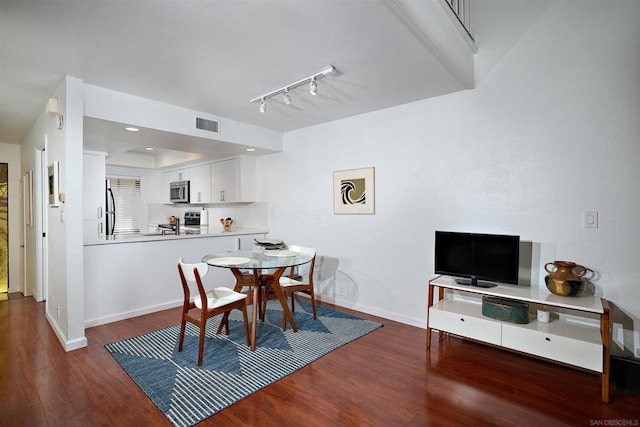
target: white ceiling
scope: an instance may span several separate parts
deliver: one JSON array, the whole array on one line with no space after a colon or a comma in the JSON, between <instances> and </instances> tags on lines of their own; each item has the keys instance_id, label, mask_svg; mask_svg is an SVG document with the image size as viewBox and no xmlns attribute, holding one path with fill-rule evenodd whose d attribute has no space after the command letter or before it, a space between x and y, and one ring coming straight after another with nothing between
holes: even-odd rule
<instances>
[{"instance_id":1,"label":"white ceiling","mask_svg":"<svg viewBox=\"0 0 640 427\"><path fill-rule=\"evenodd\" d=\"M405 7L416 0L231 0L172 1L0 0L0 142L20 143L65 75L79 78L87 83L283 132L465 89L469 87L433 47ZM278 96L269 103L264 115L249 100L314 73L331 63L339 71L318 81L318 96L311 97L304 86L292 91L293 104L287 107ZM92 123L85 136L85 145L91 145L91 134L105 125ZM444 0L425 0L432 7Z\"/></svg>"}]
</instances>

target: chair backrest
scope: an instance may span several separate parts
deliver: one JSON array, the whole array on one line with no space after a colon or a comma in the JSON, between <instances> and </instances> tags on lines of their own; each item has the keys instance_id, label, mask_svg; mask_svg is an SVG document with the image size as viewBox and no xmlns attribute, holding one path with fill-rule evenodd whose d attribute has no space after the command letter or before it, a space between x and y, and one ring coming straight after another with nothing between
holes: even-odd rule
<instances>
[{"instance_id":1,"label":"chair backrest","mask_svg":"<svg viewBox=\"0 0 640 427\"><path fill-rule=\"evenodd\" d=\"M288 245L288 250L305 254L311 256L312 258L311 262L303 265L299 266L298 270L298 274L308 278L309 282L312 283L313 281L313 273L315 264L316 256L316 251L314 248L304 247L296 245Z\"/></svg>"},{"instance_id":2,"label":"chair backrest","mask_svg":"<svg viewBox=\"0 0 640 427\"><path fill-rule=\"evenodd\" d=\"M208 271L208 265L205 263L185 263L182 257L178 259L178 268L184 292L184 305L185 309L192 308L192 304L190 301L190 285L195 283L197 288L200 299L202 302L203 310L206 310L207 298L206 293L200 279L205 276Z\"/></svg>"}]
</instances>

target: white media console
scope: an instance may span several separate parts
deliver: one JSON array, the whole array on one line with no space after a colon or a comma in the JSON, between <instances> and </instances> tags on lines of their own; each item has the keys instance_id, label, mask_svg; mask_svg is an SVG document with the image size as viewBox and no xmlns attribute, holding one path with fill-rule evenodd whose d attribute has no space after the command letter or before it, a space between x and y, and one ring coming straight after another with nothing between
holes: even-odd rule
<instances>
[{"instance_id":1,"label":"white media console","mask_svg":"<svg viewBox=\"0 0 640 427\"><path fill-rule=\"evenodd\" d=\"M526 354L573 367L598 373L601 378L602 401L609 402L609 308L606 300L595 296L565 297L552 294L547 289L499 284L490 288L473 287L456 283L455 277L439 276L429 281L426 348L430 348L432 329ZM544 307L558 314L548 323L539 322L530 312L530 322L526 324L516 324L487 317L482 314L481 296L490 296L528 303L532 309Z\"/></svg>"}]
</instances>

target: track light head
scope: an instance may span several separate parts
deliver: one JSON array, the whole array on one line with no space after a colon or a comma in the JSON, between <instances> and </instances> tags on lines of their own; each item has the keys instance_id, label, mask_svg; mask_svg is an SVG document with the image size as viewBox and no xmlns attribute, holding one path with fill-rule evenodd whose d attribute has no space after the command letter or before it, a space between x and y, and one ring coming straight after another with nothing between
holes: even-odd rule
<instances>
[{"instance_id":1,"label":"track light head","mask_svg":"<svg viewBox=\"0 0 640 427\"><path fill-rule=\"evenodd\" d=\"M286 88L283 94L283 100L286 105L290 105L292 102L291 98L289 94L289 90L290 89Z\"/></svg>"},{"instance_id":2,"label":"track light head","mask_svg":"<svg viewBox=\"0 0 640 427\"><path fill-rule=\"evenodd\" d=\"M317 83L315 77L313 77L310 82L310 94L314 96L317 95Z\"/></svg>"},{"instance_id":3,"label":"track light head","mask_svg":"<svg viewBox=\"0 0 640 427\"><path fill-rule=\"evenodd\" d=\"M261 103L259 109L261 113L265 113L266 111L266 104L264 98L262 98Z\"/></svg>"}]
</instances>

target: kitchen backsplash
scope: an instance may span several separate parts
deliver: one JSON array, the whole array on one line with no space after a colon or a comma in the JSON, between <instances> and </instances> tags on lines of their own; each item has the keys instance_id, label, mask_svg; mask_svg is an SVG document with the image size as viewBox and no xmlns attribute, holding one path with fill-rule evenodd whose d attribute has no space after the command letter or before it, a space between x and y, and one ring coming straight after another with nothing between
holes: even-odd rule
<instances>
[{"instance_id":1,"label":"kitchen backsplash","mask_svg":"<svg viewBox=\"0 0 640 427\"><path fill-rule=\"evenodd\" d=\"M255 203L236 205L229 205L203 208L208 212L209 233L214 233L222 231L222 225L219 219L231 217L234 221L232 228L268 228L268 202L257 202ZM163 224L168 222L168 217L173 215L180 218L183 222L185 212L190 211L202 211L203 207L195 205L184 206L161 204L148 204L148 224Z\"/></svg>"}]
</instances>

